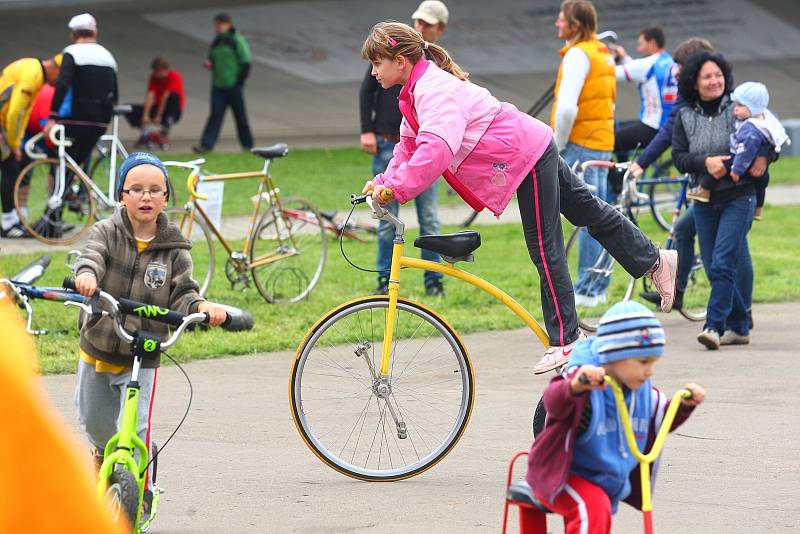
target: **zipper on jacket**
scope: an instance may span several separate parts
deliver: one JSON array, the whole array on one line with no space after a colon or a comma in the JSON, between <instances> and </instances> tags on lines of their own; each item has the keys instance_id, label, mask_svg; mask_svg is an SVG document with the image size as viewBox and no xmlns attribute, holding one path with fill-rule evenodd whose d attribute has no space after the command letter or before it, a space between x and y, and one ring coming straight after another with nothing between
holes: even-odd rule
<instances>
[{"instance_id":1,"label":"zipper on jacket","mask_svg":"<svg viewBox=\"0 0 800 534\"><path fill-rule=\"evenodd\" d=\"M129 281L129 285L126 294L125 298L130 299L130 294L134 281L140 258L140 254L137 247L136 247L135 238L133 243L136 256L133 267L132 275ZM117 337L114 350L114 355L119 354L119 349L121 344L121 340ZM123 319L123 326L125 325L126 319Z\"/></svg>"}]
</instances>

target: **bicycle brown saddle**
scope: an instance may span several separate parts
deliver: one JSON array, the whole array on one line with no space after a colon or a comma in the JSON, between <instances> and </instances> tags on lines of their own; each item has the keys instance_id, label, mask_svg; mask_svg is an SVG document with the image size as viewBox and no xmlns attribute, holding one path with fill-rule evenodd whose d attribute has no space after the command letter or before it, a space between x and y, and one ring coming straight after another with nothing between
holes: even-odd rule
<instances>
[{"instance_id":1,"label":"bicycle brown saddle","mask_svg":"<svg viewBox=\"0 0 800 534\"><path fill-rule=\"evenodd\" d=\"M268 147L256 148L251 148L251 153L262 157L266 159L270 159L284 156L288 154L289 150L288 146L284 143L279 143Z\"/></svg>"},{"instance_id":2,"label":"bicycle brown saddle","mask_svg":"<svg viewBox=\"0 0 800 534\"><path fill-rule=\"evenodd\" d=\"M414 246L435 252L447 257L456 258L467 256L481 245L481 241L479 232L470 230L450 234L421 236L415 239Z\"/></svg>"}]
</instances>

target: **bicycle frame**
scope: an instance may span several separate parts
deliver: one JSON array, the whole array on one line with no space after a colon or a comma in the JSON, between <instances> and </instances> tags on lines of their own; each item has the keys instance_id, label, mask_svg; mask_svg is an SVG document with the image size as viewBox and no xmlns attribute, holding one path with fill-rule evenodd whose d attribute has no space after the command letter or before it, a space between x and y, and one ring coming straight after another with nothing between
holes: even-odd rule
<instances>
[{"instance_id":1,"label":"bicycle frame","mask_svg":"<svg viewBox=\"0 0 800 534\"><path fill-rule=\"evenodd\" d=\"M169 166L178 166L192 169L186 181L189 197L185 205L185 211L180 223L181 229L187 223L185 235L191 236L196 212L200 216L225 249L230 257L237 253L212 221L207 213L196 200L207 200L207 196L200 193L195 189L199 182L216 182L260 177L255 203L248 226L243 247L241 252L242 258L246 255L250 247L258 217L265 194L268 195L272 209L276 210L276 218L280 218L282 208L278 191L268 171L271 160L265 160L262 171L256 171L211 175L202 175L200 167L205 161L201 159L186 163L171 161L164 163ZM256 267L295 255L295 251L284 254L255 259L248 267ZM288 236L293 243L294 238L290 232ZM291 249L296 250L296 246Z\"/></svg>"},{"instance_id":2,"label":"bicycle frame","mask_svg":"<svg viewBox=\"0 0 800 534\"><path fill-rule=\"evenodd\" d=\"M400 284L400 273L403 268L408 268L426 270L438 272L444 275L459 279L487 293L503 304L518 316L533 332L545 347L549 347L549 338L542 327L525 308L509 295L489 282L473 274L456 267L454 263L441 264L426 260L409 257L404 255L404 223L387 211L373 206L371 198L367 196L367 202L378 217L394 225L396 230L393 242L392 260L388 288L389 303L387 312L380 370L381 377L388 377L390 372L391 350Z\"/></svg>"},{"instance_id":3,"label":"bicycle frame","mask_svg":"<svg viewBox=\"0 0 800 534\"><path fill-rule=\"evenodd\" d=\"M622 388L607 374L603 379L612 389L619 414L619 418L623 427L629 449L640 465L640 472L642 507L645 534L653 534L652 513L652 500L650 466L659 456L663 448L668 433L673 423L682 398L691 398L691 392L685 389L677 391L673 396L650 451L646 454L642 453L637 444L627 407L624 400Z\"/></svg>"},{"instance_id":4,"label":"bicycle frame","mask_svg":"<svg viewBox=\"0 0 800 534\"><path fill-rule=\"evenodd\" d=\"M96 146L99 152L105 157L110 157L109 170L108 199L113 198L116 188L117 155L119 154L123 160L127 158L129 154L121 142L118 134L119 130L119 119L120 115L114 112L112 122L112 132L109 134L103 134L98 140Z\"/></svg>"}]
</instances>

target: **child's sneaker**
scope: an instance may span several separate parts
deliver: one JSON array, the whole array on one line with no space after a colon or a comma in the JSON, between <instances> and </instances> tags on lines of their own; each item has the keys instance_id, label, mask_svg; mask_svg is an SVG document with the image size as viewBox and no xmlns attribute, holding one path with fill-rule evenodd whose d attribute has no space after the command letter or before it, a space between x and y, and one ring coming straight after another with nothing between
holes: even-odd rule
<instances>
[{"instance_id":1,"label":"child's sneaker","mask_svg":"<svg viewBox=\"0 0 800 534\"><path fill-rule=\"evenodd\" d=\"M533 370L534 374L542 374L558 368L567 363L570 354L577 343L586 338L585 334L579 330L579 337L574 341L564 346L552 346L546 350L541 360L535 365Z\"/></svg>"},{"instance_id":2,"label":"child's sneaker","mask_svg":"<svg viewBox=\"0 0 800 534\"><path fill-rule=\"evenodd\" d=\"M661 308L662 312L667 313L671 311L674 303L677 289L676 287L677 279L678 257L677 251L673 250L669 250L659 249L659 259L656 268L646 275L651 279L661 297Z\"/></svg>"},{"instance_id":3,"label":"child's sneaker","mask_svg":"<svg viewBox=\"0 0 800 534\"><path fill-rule=\"evenodd\" d=\"M733 330L726 330L724 334L721 336L719 344L721 345L745 345L749 344L749 336L739 334Z\"/></svg>"},{"instance_id":4,"label":"child's sneaker","mask_svg":"<svg viewBox=\"0 0 800 534\"><path fill-rule=\"evenodd\" d=\"M762 217L763 207L758 206L760 207L756 207L754 215L754 220L759 221L763 218Z\"/></svg>"},{"instance_id":5,"label":"child's sneaker","mask_svg":"<svg viewBox=\"0 0 800 534\"><path fill-rule=\"evenodd\" d=\"M701 186L698 186L692 189L687 194L687 198L693 200L706 203L710 202L711 191Z\"/></svg>"}]
</instances>

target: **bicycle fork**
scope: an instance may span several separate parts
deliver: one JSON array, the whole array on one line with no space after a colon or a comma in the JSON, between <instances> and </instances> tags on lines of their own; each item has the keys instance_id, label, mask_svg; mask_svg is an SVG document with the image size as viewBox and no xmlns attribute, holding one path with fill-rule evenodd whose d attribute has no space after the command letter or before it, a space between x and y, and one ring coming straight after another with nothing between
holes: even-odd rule
<instances>
[{"instance_id":1,"label":"bicycle fork","mask_svg":"<svg viewBox=\"0 0 800 534\"><path fill-rule=\"evenodd\" d=\"M400 259L403 255L404 245L402 235L396 235L393 244L392 260L388 287L389 301L385 322L384 336L380 364L380 368L376 370L367 350L372 347L369 342L360 343L357 347L355 352L358 357L362 357L366 362L373 380L372 389L374 395L379 399L383 399L394 422L398 438L403 440L408 437L407 426L393 398L390 370L394 330L397 313L397 301L399 293Z\"/></svg>"}]
</instances>

